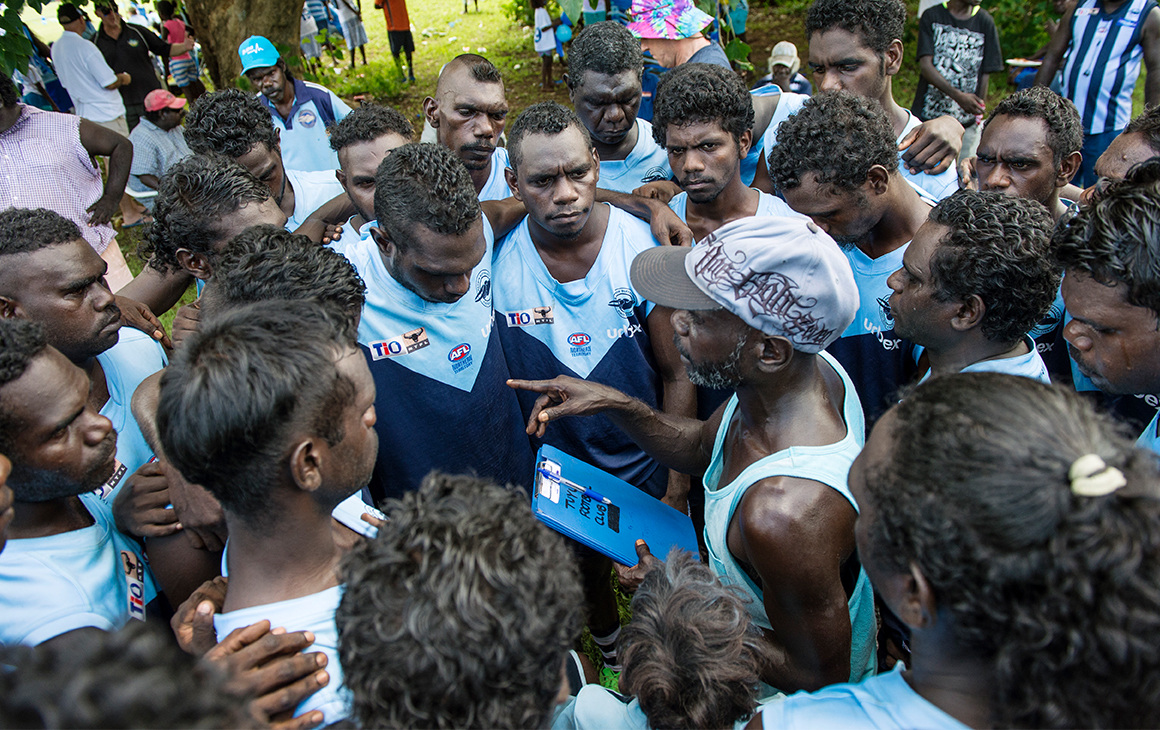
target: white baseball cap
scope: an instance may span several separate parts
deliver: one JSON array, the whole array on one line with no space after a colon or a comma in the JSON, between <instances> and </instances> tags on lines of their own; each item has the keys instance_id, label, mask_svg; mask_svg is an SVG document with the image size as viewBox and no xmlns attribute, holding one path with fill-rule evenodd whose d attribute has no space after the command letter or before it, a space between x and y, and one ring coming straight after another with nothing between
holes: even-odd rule
<instances>
[{"instance_id":1,"label":"white baseball cap","mask_svg":"<svg viewBox=\"0 0 1160 730\"><path fill-rule=\"evenodd\" d=\"M686 310L726 309L765 334L787 338L800 352L816 354L840 337L853 321L859 305L859 294L849 262L834 240L811 221L787 217L748 217L725 225L691 248L661 246L644 251L635 258L631 267L631 282L644 298L662 306Z\"/></svg>"}]
</instances>

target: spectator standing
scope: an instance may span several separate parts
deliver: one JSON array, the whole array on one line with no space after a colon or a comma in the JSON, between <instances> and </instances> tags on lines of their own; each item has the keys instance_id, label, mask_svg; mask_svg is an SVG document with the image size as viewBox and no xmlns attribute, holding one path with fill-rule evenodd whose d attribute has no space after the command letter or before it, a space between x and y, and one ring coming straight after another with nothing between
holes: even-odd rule
<instances>
[{"instance_id":1,"label":"spectator standing","mask_svg":"<svg viewBox=\"0 0 1160 730\"><path fill-rule=\"evenodd\" d=\"M53 45L52 52L59 79L73 99L77 115L126 136L129 132L124 103L116 90L132 83L132 74L125 72L114 72L94 45L85 41L82 36L88 18L72 3L62 3L58 9L58 20L65 32Z\"/></svg>"},{"instance_id":2,"label":"spectator standing","mask_svg":"<svg viewBox=\"0 0 1160 730\"><path fill-rule=\"evenodd\" d=\"M204 84L200 81L198 61L187 51L185 54L171 55L169 62L169 71L172 75L177 86L181 88L186 100L192 102L206 92ZM191 34L191 30L181 18L175 16L175 8L171 0L160 0L157 4L158 12L162 20L162 39L167 42L179 44L184 43Z\"/></svg>"},{"instance_id":3,"label":"spectator standing","mask_svg":"<svg viewBox=\"0 0 1160 730\"><path fill-rule=\"evenodd\" d=\"M343 34L347 44L352 70L355 65L355 49L361 53L364 66L367 65L365 47L368 41L366 31L361 18L361 0L336 0L336 8Z\"/></svg>"},{"instance_id":4,"label":"spectator standing","mask_svg":"<svg viewBox=\"0 0 1160 730\"><path fill-rule=\"evenodd\" d=\"M552 75L553 55L556 49L555 27L561 22L552 19L547 9L545 0L531 0L534 11L534 22L533 43L535 52L541 57L541 91L548 92L552 90Z\"/></svg>"},{"instance_id":5,"label":"spectator standing","mask_svg":"<svg viewBox=\"0 0 1160 730\"><path fill-rule=\"evenodd\" d=\"M924 121L948 114L961 122L965 129L960 159L973 156L978 144L990 73L1001 72L1004 68L1002 52L995 24L989 13L980 7L980 0L948 0L925 11L920 20L917 53L920 75L912 112Z\"/></svg>"},{"instance_id":6,"label":"spectator standing","mask_svg":"<svg viewBox=\"0 0 1160 730\"><path fill-rule=\"evenodd\" d=\"M185 116L186 100L177 98L167 91L158 88L145 97L145 115L130 135L134 151L131 176L138 189L158 190L160 179L172 165L190 154L181 124Z\"/></svg>"},{"instance_id":7,"label":"spectator standing","mask_svg":"<svg viewBox=\"0 0 1160 730\"><path fill-rule=\"evenodd\" d=\"M260 36L251 36L238 48L244 74L261 92L260 100L270 113L274 125L279 131L284 161L288 168L307 171L334 170L338 167L337 155L330 149L327 128L350 113L350 107L331 91L320 85L300 80L293 77L282 58L269 40Z\"/></svg>"},{"instance_id":8,"label":"spectator standing","mask_svg":"<svg viewBox=\"0 0 1160 730\"><path fill-rule=\"evenodd\" d=\"M648 52L664 68L673 68L683 63L709 63L731 68L729 61L720 45L704 36L702 32L714 22L713 17L701 11L689 0L634 0L630 13L635 20L627 25L630 32L640 40L642 50Z\"/></svg>"},{"instance_id":9,"label":"spectator standing","mask_svg":"<svg viewBox=\"0 0 1160 730\"><path fill-rule=\"evenodd\" d=\"M168 44L148 29L139 25L126 23L121 18L116 6L111 1L99 2L93 7L102 20L94 43L111 69L117 72L127 72L131 77L130 82L118 88L124 104L128 131L132 131L144 113L144 98L152 90L162 88L149 53L155 54L163 59L187 53L193 46L192 40Z\"/></svg>"},{"instance_id":10,"label":"spectator standing","mask_svg":"<svg viewBox=\"0 0 1160 730\"><path fill-rule=\"evenodd\" d=\"M415 83L412 56L414 49L414 42L410 27L409 17L405 0L376 0L375 7L383 10L388 32L390 50L401 75L402 69L400 63L400 54L405 52L407 64L407 78L411 83ZM468 8L465 2L465 14Z\"/></svg>"},{"instance_id":11,"label":"spectator standing","mask_svg":"<svg viewBox=\"0 0 1160 730\"><path fill-rule=\"evenodd\" d=\"M1065 13L1060 22L1060 30L1053 36L1035 81L1036 85L1049 86L1059 70L1060 94L1075 103L1084 124L1083 160L1075 184L1085 187L1095 184L1094 163L1113 140L1127 127L1132 115L1132 95L1138 78L1142 59L1148 72L1145 87L1145 102L1149 107L1160 103L1160 10L1154 0L1083 0Z\"/></svg>"}]
</instances>

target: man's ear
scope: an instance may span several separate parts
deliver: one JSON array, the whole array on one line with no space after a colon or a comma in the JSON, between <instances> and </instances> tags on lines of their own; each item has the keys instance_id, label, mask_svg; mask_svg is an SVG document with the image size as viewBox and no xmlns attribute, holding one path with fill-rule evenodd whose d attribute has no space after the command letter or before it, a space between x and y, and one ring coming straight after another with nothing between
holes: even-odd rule
<instances>
[{"instance_id":1,"label":"man's ear","mask_svg":"<svg viewBox=\"0 0 1160 730\"><path fill-rule=\"evenodd\" d=\"M327 454L321 440L313 438L307 438L296 445L291 454L290 461L290 471L296 487L302 491L313 492L319 489L322 485L322 473L323 461Z\"/></svg>"},{"instance_id":2,"label":"man's ear","mask_svg":"<svg viewBox=\"0 0 1160 730\"><path fill-rule=\"evenodd\" d=\"M388 239L386 232L381 228L376 226L369 229L371 237L380 250L381 254L388 257L392 256L395 248L394 244Z\"/></svg>"},{"instance_id":3,"label":"man's ear","mask_svg":"<svg viewBox=\"0 0 1160 730\"><path fill-rule=\"evenodd\" d=\"M965 332L978 326L986 313L986 305L978 294L972 294L964 300L950 322L951 327L960 332Z\"/></svg>"},{"instance_id":4,"label":"man's ear","mask_svg":"<svg viewBox=\"0 0 1160 730\"><path fill-rule=\"evenodd\" d=\"M893 76L899 72L904 57L902 40L894 39L885 51L884 58L885 66L884 71L887 76Z\"/></svg>"},{"instance_id":5,"label":"man's ear","mask_svg":"<svg viewBox=\"0 0 1160 730\"><path fill-rule=\"evenodd\" d=\"M439 126L439 121L437 113L438 108L438 104L433 97L427 96L422 103L422 109L427 123L437 130Z\"/></svg>"},{"instance_id":6,"label":"man's ear","mask_svg":"<svg viewBox=\"0 0 1160 730\"><path fill-rule=\"evenodd\" d=\"M767 335L762 334L760 341L761 352L759 358L759 367L766 372L783 369L793 358L794 349L789 340L783 337Z\"/></svg>"},{"instance_id":7,"label":"man's ear","mask_svg":"<svg viewBox=\"0 0 1160 730\"><path fill-rule=\"evenodd\" d=\"M1077 173L1082 163L1082 153L1077 151L1070 154L1063 159L1057 172L1055 186L1061 188L1069 184Z\"/></svg>"},{"instance_id":8,"label":"man's ear","mask_svg":"<svg viewBox=\"0 0 1160 730\"><path fill-rule=\"evenodd\" d=\"M212 267L206 254L192 252L184 248L179 248L176 253L176 258L180 267L188 272L198 279L205 281L212 277Z\"/></svg>"},{"instance_id":9,"label":"man's ear","mask_svg":"<svg viewBox=\"0 0 1160 730\"><path fill-rule=\"evenodd\" d=\"M743 132L738 141L739 153L740 159L744 159L748 154L753 144L753 135L752 128Z\"/></svg>"},{"instance_id":10,"label":"man's ear","mask_svg":"<svg viewBox=\"0 0 1160 730\"><path fill-rule=\"evenodd\" d=\"M877 196L883 194L887 191L889 184L889 172L881 165L874 165L867 171L867 181L863 184L869 187L870 191Z\"/></svg>"},{"instance_id":11,"label":"man's ear","mask_svg":"<svg viewBox=\"0 0 1160 730\"><path fill-rule=\"evenodd\" d=\"M336 178L342 187L346 190L346 176L343 170L340 168L335 170L335 174Z\"/></svg>"},{"instance_id":12,"label":"man's ear","mask_svg":"<svg viewBox=\"0 0 1160 730\"><path fill-rule=\"evenodd\" d=\"M518 183L518 176L512 167L507 167L503 169L505 180L513 197L518 201L522 203L525 202L521 194Z\"/></svg>"},{"instance_id":13,"label":"man's ear","mask_svg":"<svg viewBox=\"0 0 1160 730\"><path fill-rule=\"evenodd\" d=\"M7 319L23 317L23 312L18 302L12 298L0 296L0 318Z\"/></svg>"}]
</instances>

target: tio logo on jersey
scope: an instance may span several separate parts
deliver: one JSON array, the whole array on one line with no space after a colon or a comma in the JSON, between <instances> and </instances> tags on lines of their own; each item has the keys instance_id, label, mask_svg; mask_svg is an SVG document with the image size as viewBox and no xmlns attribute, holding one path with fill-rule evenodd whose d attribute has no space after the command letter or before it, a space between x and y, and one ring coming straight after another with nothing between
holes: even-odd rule
<instances>
[{"instance_id":1,"label":"tio logo on jersey","mask_svg":"<svg viewBox=\"0 0 1160 730\"><path fill-rule=\"evenodd\" d=\"M553 310L552 306L539 306L531 309L505 313L504 316L509 327L521 327L548 324L554 323Z\"/></svg>"}]
</instances>

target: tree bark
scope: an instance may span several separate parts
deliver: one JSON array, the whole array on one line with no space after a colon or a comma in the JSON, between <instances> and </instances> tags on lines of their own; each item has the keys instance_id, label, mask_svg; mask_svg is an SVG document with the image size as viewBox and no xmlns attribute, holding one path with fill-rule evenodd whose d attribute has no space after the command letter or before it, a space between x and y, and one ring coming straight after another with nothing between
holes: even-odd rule
<instances>
[{"instance_id":1,"label":"tree bark","mask_svg":"<svg viewBox=\"0 0 1160 730\"><path fill-rule=\"evenodd\" d=\"M297 56L300 52L300 19L304 0L186 0L185 7L202 49L202 55L215 88L221 89L235 86L242 69L237 49L245 39L252 35L261 35L272 41L284 56L291 54Z\"/></svg>"}]
</instances>

